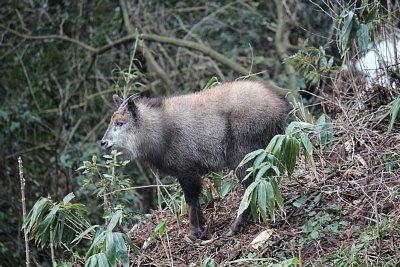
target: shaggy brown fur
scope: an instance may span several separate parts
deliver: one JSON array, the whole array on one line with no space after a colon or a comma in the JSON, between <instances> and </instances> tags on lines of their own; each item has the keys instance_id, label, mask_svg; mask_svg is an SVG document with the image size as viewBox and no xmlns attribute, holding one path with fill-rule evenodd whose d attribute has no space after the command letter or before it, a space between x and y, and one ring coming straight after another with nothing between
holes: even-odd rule
<instances>
[{"instance_id":1,"label":"shaggy brown fur","mask_svg":"<svg viewBox=\"0 0 400 267\"><path fill-rule=\"evenodd\" d=\"M201 233L204 222L203 216L198 200L201 187L200 176L208 172L227 168L235 169L243 157L248 153L259 148L264 148L275 134L283 133L286 125L287 111L286 102L261 83L249 81L237 81L220 85L195 93L158 99L136 99L132 98L123 102L118 96L114 96L114 100L119 108L114 114L110 124L102 140L102 146L107 149L111 148L120 150L130 155L133 159L156 168L163 173L177 177L181 185L189 208L190 226L190 234L197 235ZM248 210L232 224L231 229L235 233L248 214ZM238 169L237 175L239 180L243 180L245 167ZM252 181L246 180L245 187Z\"/></svg>"}]
</instances>

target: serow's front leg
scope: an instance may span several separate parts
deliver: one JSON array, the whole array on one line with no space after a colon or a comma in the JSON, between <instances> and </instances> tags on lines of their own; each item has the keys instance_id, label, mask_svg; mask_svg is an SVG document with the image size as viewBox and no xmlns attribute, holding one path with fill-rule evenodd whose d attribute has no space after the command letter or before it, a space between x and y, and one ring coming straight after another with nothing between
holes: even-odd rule
<instances>
[{"instance_id":1,"label":"serow's front leg","mask_svg":"<svg viewBox=\"0 0 400 267\"><path fill-rule=\"evenodd\" d=\"M188 206L190 227L189 235L196 237L200 236L203 230L204 223L204 219L200 204L199 203L199 197L201 189L201 181L200 177L196 177L191 178L185 177L178 177L178 180L182 188L185 198L185 200Z\"/></svg>"},{"instance_id":2,"label":"serow's front leg","mask_svg":"<svg viewBox=\"0 0 400 267\"><path fill-rule=\"evenodd\" d=\"M202 211L198 199L196 203L190 203L187 201L189 212L190 228L189 235L197 237L201 237L200 236L203 230L204 223L204 219Z\"/></svg>"}]
</instances>

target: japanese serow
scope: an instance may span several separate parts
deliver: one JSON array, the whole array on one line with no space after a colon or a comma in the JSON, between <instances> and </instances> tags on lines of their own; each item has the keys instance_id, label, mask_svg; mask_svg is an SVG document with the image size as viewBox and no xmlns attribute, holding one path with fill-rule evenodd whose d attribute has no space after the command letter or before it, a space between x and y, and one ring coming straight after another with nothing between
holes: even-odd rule
<instances>
[{"instance_id":1,"label":"japanese serow","mask_svg":"<svg viewBox=\"0 0 400 267\"><path fill-rule=\"evenodd\" d=\"M274 135L285 132L287 113L287 105L285 101L261 83L250 81L237 81L223 84L195 93L158 99L136 98L132 96L124 100L114 94L113 99L118 109L112 116L111 121L100 145L106 149L116 149L125 153L132 159L156 169L161 173L177 177L182 188L189 211L190 225L190 235L197 236L201 234L204 224L204 220L199 201L199 196L201 188L201 176L211 171L226 169L234 170L245 155L254 150L261 148L265 148ZM231 224L229 233L236 233L242 224L248 217L250 211L246 211ZM236 174L239 180L243 179L247 166L237 169ZM246 188L252 181L248 179L243 182Z\"/></svg>"}]
</instances>

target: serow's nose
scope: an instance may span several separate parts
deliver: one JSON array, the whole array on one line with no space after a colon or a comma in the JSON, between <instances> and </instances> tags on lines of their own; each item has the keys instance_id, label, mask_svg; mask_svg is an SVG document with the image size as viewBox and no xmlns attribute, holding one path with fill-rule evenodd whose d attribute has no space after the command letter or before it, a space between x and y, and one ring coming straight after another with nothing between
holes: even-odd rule
<instances>
[{"instance_id":1,"label":"serow's nose","mask_svg":"<svg viewBox=\"0 0 400 267\"><path fill-rule=\"evenodd\" d=\"M108 141L105 141L101 140L101 147L106 148L108 145Z\"/></svg>"}]
</instances>

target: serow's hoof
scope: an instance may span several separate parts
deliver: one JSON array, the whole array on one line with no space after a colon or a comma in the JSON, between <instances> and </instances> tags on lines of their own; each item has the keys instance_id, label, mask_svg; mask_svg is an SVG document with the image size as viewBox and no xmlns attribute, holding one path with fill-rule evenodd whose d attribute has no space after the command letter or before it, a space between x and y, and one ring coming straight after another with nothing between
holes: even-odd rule
<instances>
[{"instance_id":1,"label":"serow's hoof","mask_svg":"<svg viewBox=\"0 0 400 267\"><path fill-rule=\"evenodd\" d=\"M227 233L226 232L225 237L231 237L235 235L236 233L230 229L229 229Z\"/></svg>"},{"instance_id":2,"label":"serow's hoof","mask_svg":"<svg viewBox=\"0 0 400 267\"><path fill-rule=\"evenodd\" d=\"M188 243L193 244L196 242L197 238L196 236L189 234L188 234L184 236L184 240Z\"/></svg>"}]
</instances>

